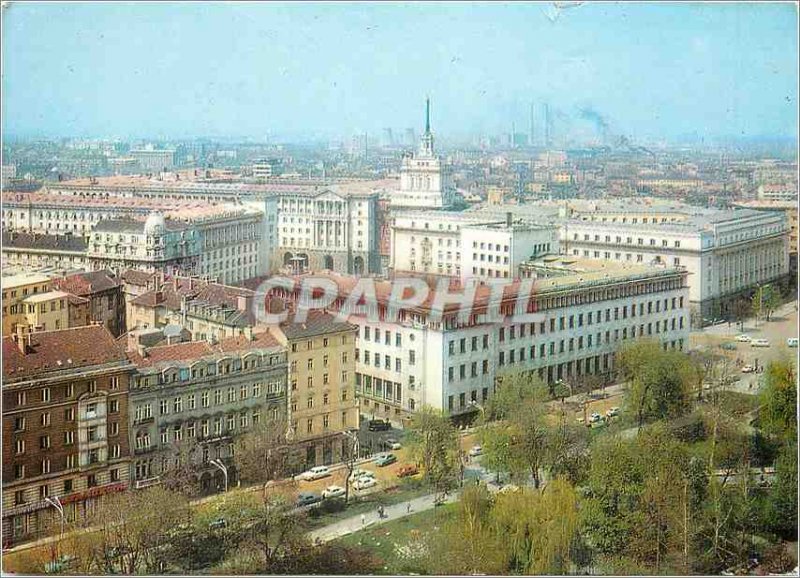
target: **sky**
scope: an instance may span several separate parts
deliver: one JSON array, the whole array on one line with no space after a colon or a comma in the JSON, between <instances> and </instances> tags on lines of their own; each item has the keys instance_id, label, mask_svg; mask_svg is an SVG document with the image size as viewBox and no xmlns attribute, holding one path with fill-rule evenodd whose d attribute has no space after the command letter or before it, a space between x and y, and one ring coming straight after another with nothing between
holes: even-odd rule
<instances>
[{"instance_id":1,"label":"sky","mask_svg":"<svg viewBox=\"0 0 800 578\"><path fill-rule=\"evenodd\" d=\"M514 122L518 132L527 132L534 104L534 131L542 131L543 105L548 103L554 123L562 120L578 131L596 131L598 122L607 124L609 132L641 139L675 139L684 135L798 138L798 9L791 3L696 3L654 4L561 2L569 7L556 11L551 3L115 3L10 2L3 10L3 137L152 137L247 136L255 138L335 138L363 132L378 134L382 128L423 130L425 96L431 97L434 133L455 136L509 132Z\"/></svg>"}]
</instances>

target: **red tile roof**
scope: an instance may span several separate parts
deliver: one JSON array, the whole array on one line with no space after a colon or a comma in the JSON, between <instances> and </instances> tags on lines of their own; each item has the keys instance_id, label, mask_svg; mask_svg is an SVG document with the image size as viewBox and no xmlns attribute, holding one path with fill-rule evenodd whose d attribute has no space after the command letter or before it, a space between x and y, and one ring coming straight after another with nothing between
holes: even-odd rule
<instances>
[{"instance_id":1,"label":"red tile roof","mask_svg":"<svg viewBox=\"0 0 800 578\"><path fill-rule=\"evenodd\" d=\"M92 325L55 331L37 332L30 334L30 344L27 353L23 354L14 340L14 336L3 337L3 377L5 382L35 377L46 373L122 361L126 360L124 352L109 331L103 325Z\"/></svg>"},{"instance_id":2,"label":"red tile roof","mask_svg":"<svg viewBox=\"0 0 800 578\"><path fill-rule=\"evenodd\" d=\"M276 347L280 347L279 342L267 332L254 333L252 339L245 336L232 337L224 339L220 342L213 345L205 341L185 342L148 348L144 357L137 351L128 351L128 358L139 367L147 367L167 362L191 361L210 355Z\"/></svg>"},{"instance_id":3,"label":"red tile roof","mask_svg":"<svg viewBox=\"0 0 800 578\"><path fill-rule=\"evenodd\" d=\"M107 271L94 271L90 272L79 273L53 280L53 287L80 296L86 296L116 288L120 285L120 281L114 277Z\"/></svg>"}]
</instances>

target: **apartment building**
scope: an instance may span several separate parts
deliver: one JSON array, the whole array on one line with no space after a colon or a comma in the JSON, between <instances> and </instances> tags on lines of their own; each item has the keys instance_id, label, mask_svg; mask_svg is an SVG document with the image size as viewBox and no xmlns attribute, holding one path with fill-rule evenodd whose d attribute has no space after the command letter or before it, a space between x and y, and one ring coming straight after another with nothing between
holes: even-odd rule
<instances>
[{"instance_id":1,"label":"apartment building","mask_svg":"<svg viewBox=\"0 0 800 578\"><path fill-rule=\"evenodd\" d=\"M4 271L17 270L44 272L71 272L85 269L87 265L86 258L87 243L83 237L70 234L64 235L49 235L3 230L2 235L2 267Z\"/></svg>"},{"instance_id":2,"label":"apartment building","mask_svg":"<svg viewBox=\"0 0 800 578\"><path fill-rule=\"evenodd\" d=\"M129 443L133 453L130 476L136 489L159 483L176 467L188 466L185 470L201 493L224 489L224 473L209 462L221 459L228 469L228 485L234 485L239 477L231 458L236 437L247 432L264 420L283 423L287 406L287 351L267 331L248 336L226 338L215 344L204 342L188 342L146 347L137 341L129 346L128 357L137 368L131 380L129 411L130 430Z\"/></svg>"},{"instance_id":3,"label":"apartment building","mask_svg":"<svg viewBox=\"0 0 800 578\"><path fill-rule=\"evenodd\" d=\"M64 507L65 518L70 521L84 518L105 494L125 490L128 486L129 457L128 436L128 384L133 368L112 336L103 326L92 326L5 336L3 343L3 535L12 543L37 537L58 526L59 513L47 502L47 498L58 496Z\"/></svg>"},{"instance_id":4,"label":"apartment building","mask_svg":"<svg viewBox=\"0 0 800 578\"><path fill-rule=\"evenodd\" d=\"M534 279L527 311L541 316L534 321L517 321L512 317L522 285L519 281L506 285L501 296L494 297L488 284L478 286L469 321L458 320L459 308L454 302L436 310L436 291L433 287L424 303L409 310L401 310L394 321L386 313L399 305L391 301L391 282L376 281L375 321L347 301L359 279L330 273L315 275L333 281L339 289L339 297L328 307L331 312L343 309L348 321L358 327L355 355L355 387L361 414L373 418L385 418L401 425L416 410L426 404L455 416L472 413L492 395L498 377L513 371L533 371L547 383L578 379L589 375L608 380L615 372L615 353L625 344L638 338L656 339L668 348L683 349L687 344L689 330L687 274L685 270L567 258L553 255L526 263L520 268L524 277ZM299 283L293 290L275 289L272 295L296 304L300 296ZM493 307L498 309L497 320L489 317ZM453 286L451 293L461 293L461 288Z\"/></svg>"},{"instance_id":5,"label":"apartment building","mask_svg":"<svg viewBox=\"0 0 800 578\"><path fill-rule=\"evenodd\" d=\"M321 312L310 312L306 320L302 322L289 322L270 328L274 335L287 350L289 369L288 417L291 441L304 450L306 468L341 461L344 450L352 443L342 433L359 429L359 416L355 388L355 353L356 327L348 323L339 321L334 316Z\"/></svg>"},{"instance_id":6,"label":"apartment building","mask_svg":"<svg viewBox=\"0 0 800 578\"><path fill-rule=\"evenodd\" d=\"M26 325L23 318L28 311L28 306L22 302L30 296L49 292L51 288L51 280L49 276L37 273L19 273L19 274L2 276L2 301L3 335L15 334L17 325L21 324Z\"/></svg>"},{"instance_id":7,"label":"apartment building","mask_svg":"<svg viewBox=\"0 0 800 578\"><path fill-rule=\"evenodd\" d=\"M148 281L146 289L128 302L128 329L159 328L172 324L189 329L194 340L219 341L227 337L233 337L247 334L255 324L255 317L252 308L254 292L248 289L223 285L192 277L175 277L170 279ZM125 293L130 294L129 289L134 284L126 272Z\"/></svg>"},{"instance_id":8,"label":"apartment building","mask_svg":"<svg viewBox=\"0 0 800 578\"><path fill-rule=\"evenodd\" d=\"M90 320L106 327L116 338L126 331L126 309L121 280L109 271L93 271L73 274L53 279L52 284L53 288L66 292L72 296L76 296L88 300L88 305ZM80 302L74 299L70 299L71 303L78 307Z\"/></svg>"}]
</instances>

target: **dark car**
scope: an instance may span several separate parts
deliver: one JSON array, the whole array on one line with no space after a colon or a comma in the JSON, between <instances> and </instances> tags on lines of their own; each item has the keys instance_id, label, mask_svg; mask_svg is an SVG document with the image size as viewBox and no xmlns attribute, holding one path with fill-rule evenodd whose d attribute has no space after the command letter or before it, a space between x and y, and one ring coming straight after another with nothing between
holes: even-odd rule
<instances>
[{"instance_id":1,"label":"dark car","mask_svg":"<svg viewBox=\"0 0 800 578\"><path fill-rule=\"evenodd\" d=\"M390 422L381 420L371 420L368 425L369 431L387 431L391 429L391 425Z\"/></svg>"},{"instance_id":2,"label":"dark car","mask_svg":"<svg viewBox=\"0 0 800 578\"><path fill-rule=\"evenodd\" d=\"M307 492L299 493L296 503L296 507L302 507L312 505L321 502L322 498L315 494Z\"/></svg>"}]
</instances>

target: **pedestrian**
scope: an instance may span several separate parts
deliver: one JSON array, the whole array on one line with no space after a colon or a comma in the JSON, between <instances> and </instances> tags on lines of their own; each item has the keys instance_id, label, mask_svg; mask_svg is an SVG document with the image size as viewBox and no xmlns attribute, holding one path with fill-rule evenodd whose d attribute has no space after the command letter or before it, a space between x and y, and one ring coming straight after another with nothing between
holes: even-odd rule
<instances>
[{"instance_id":1,"label":"pedestrian","mask_svg":"<svg viewBox=\"0 0 800 578\"><path fill-rule=\"evenodd\" d=\"M365 526L366 520L366 518L365 514L362 513L361 516L361 523L362 527Z\"/></svg>"},{"instance_id":2,"label":"pedestrian","mask_svg":"<svg viewBox=\"0 0 800 578\"><path fill-rule=\"evenodd\" d=\"M407 514L411 512L411 502L408 502L407 505L407 509L406 507Z\"/></svg>"}]
</instances>

